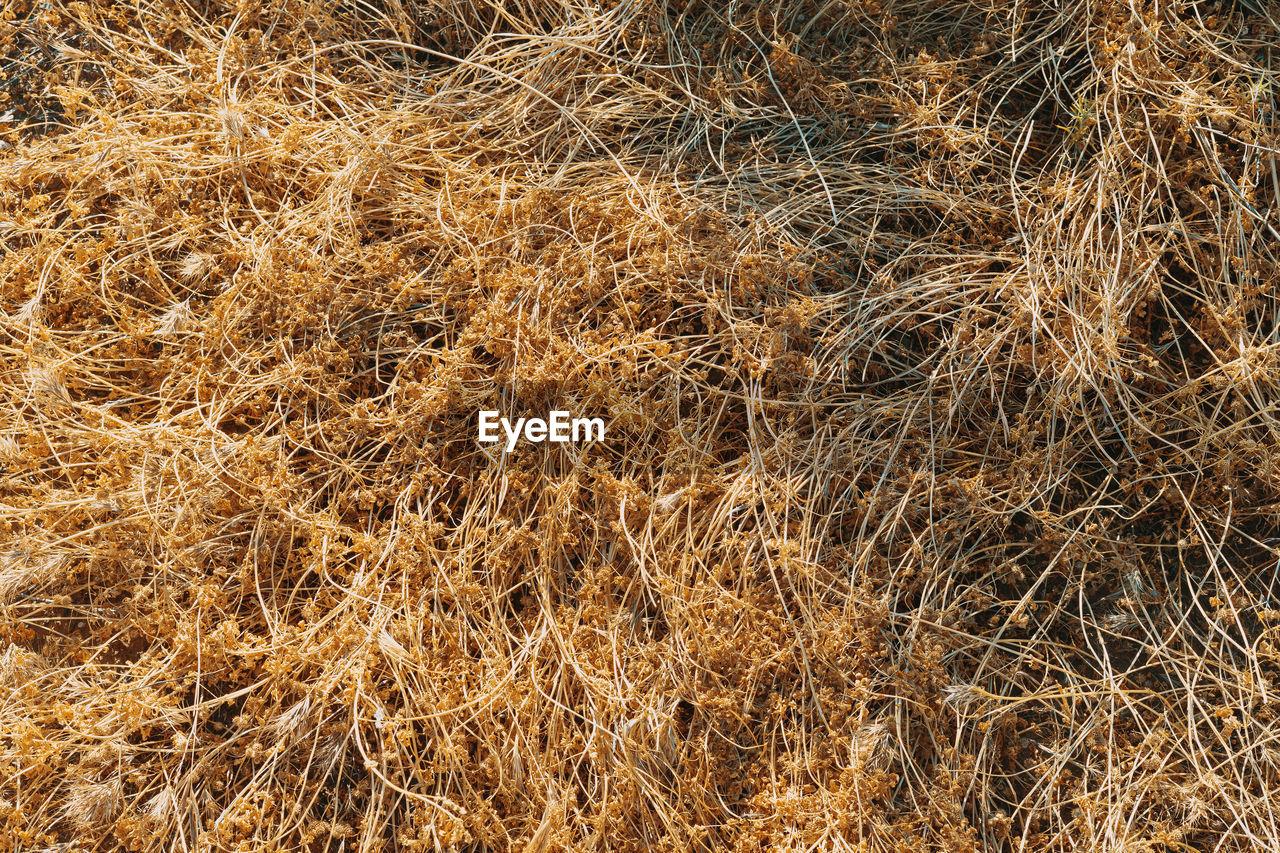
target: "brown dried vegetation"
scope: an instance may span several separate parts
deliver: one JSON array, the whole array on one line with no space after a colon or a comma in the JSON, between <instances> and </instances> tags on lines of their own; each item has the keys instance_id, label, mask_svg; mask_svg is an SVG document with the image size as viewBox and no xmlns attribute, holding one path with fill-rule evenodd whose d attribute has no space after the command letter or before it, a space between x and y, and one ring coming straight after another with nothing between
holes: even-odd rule
<instances>
[{"instance_id":1,"label":"brown dried vegetation","mask_svg":"<svg viewBox=\"0 0 1280 853\"><path fill-rule=\"evenodd\" d=\"M1280 243L1275 5L1142 2L627 2L188 0L9 0L0 19L0 785L0 850L617 851L680 850L1280 850L1278 523L1280 519ZM554 408L609 418L605 443L478 445L477 410L536 416Z\"/></svg>"}]
</instances>

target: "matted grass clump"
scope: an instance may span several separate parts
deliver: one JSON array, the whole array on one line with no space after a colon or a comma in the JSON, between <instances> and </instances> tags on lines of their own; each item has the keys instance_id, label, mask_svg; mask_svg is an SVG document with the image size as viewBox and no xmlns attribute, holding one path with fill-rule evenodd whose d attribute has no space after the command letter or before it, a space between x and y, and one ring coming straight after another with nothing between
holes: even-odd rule
<instances>
[{"instance_id":1,"label":"matted grass clump","mask_svg":"<svg viewBox=\"0 0 1280 853\"><path fill-rule=\"evenodd\" d=\"M1280 567L1279 8L1261 3L628 2L38 2L10 0L0 31L0 851L1127 851L1280 849ZM609 422L602 443L479 444L478 411L530 418L558 409Z\"/></svg>"}]
</instances>

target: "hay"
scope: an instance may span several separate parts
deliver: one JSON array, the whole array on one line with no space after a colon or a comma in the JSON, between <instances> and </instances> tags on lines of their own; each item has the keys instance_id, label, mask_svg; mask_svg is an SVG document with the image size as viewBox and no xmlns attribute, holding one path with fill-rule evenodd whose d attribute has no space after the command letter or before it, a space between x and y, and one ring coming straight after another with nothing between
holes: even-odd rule
<instances>
[{"instance_id":1,"label":"hay","mask_svg":"<svg viewBox=\"0 0 1280 853\"><path fill-rule=\"evenodd\" d=\"M12 2L0 27L0 462L0 850L1277 850L1277 529L1280 497L1276 11L1266 4L724 3L202 2ZM540 417L554 408L609 419L606 442L501 447L476 442L479 410Z\"/></svg>"}]
</instances>

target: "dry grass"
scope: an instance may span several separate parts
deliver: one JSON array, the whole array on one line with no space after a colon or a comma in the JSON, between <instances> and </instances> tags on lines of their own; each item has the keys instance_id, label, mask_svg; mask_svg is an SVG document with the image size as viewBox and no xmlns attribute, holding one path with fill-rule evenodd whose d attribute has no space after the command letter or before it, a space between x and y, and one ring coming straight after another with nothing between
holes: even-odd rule
<instances>
[{"instance_id":1,"label":"dry grass","mask_svg":"<svg viewBox=\"0 0 1280 853\"><path fill-rule=\"evenodd\" d=\"M1280 315L1278 311L1280 10L1274 3L710 2L541 3L448 0L9 2L0 25L0 506L0 850L599 851L1280 850L1280 648ZM607 442L521 445L510 455L475 441L479 409L538 416L553 408L609 417Z\"/></svg>"}]
</instances>

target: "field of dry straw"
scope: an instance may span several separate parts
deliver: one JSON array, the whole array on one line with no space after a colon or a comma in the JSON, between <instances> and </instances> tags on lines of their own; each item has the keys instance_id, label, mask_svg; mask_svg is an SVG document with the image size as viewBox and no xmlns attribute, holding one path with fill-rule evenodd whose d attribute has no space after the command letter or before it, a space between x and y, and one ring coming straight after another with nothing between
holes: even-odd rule
<instances>
[{"instance_id":1,"label":"field of dry straw","mask_svg":"<svg viewBox=\"0 0 1280 853\"><path fill-rule=\"evenodd\" d=\"M316 0L6 0L0 28L0 851L912 851L1275 851L1280 833L1280 3L1003 0ZM558 409L609 420L603 443L480 445L478 411L532 417Z\"/></svg>"}]
</instances>

